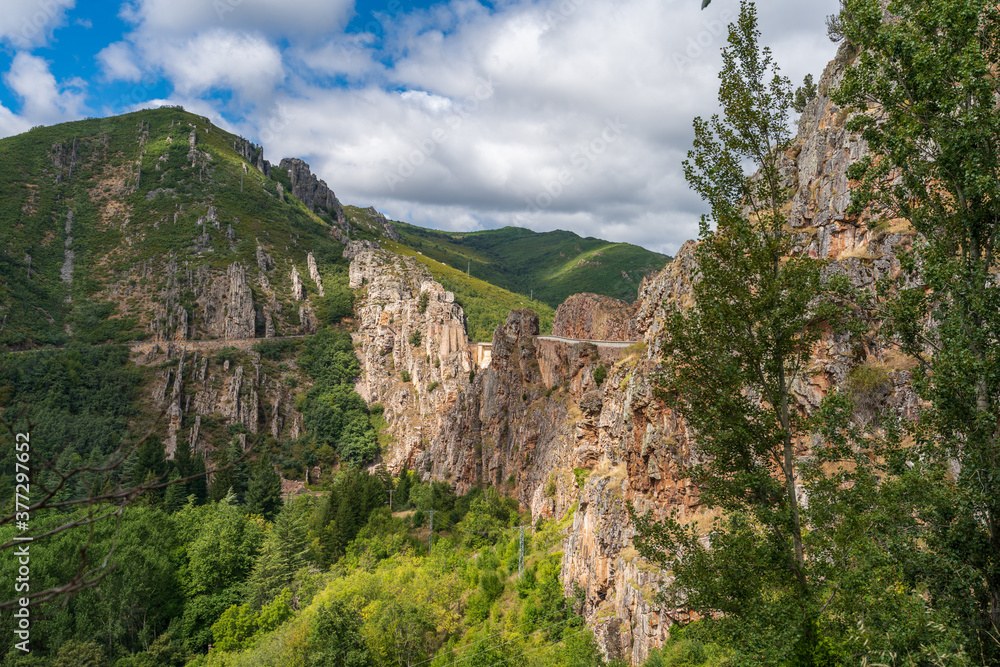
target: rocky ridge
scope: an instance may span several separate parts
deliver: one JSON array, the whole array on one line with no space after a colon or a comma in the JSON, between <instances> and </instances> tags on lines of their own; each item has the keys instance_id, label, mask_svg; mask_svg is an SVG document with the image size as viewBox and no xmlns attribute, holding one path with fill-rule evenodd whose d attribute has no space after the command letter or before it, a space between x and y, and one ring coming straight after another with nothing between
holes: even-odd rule
<instances>
[{"instance_id":1,"label":"rocky ridge","mask_svg":"<svg viewBox=\"0 0 1000 667\"><path fill-rule=\"evenodd\" d=\"M679 612L659 607L654 595L667 581L635 552L626 505L662 516L675 509L690 523L708 520L697 490L683 474L685 465L698 461L697 445L682 422L657 400L654 391L666 312L690 305L695 243L689 241L662 272L643 281L637 302L627 309L586 295L571 298L562 308L558 332L567 337L638 339L633 346L615 355L590 344L571 345L537 340L537 317L529 311L514 311L494 334L490 366L477 372L458 349L460 315L452 310L446 327L435 329L419 313L423 277L414 262L369 248L352 250L352 285L369 287L358 310L361 326L357 340L365 377L362 396L384 403L397 445L386 456L392 469L406 461L424 476L449 481L461 491L481 483L493 484L519 499L537 519L566 521L562 575L568 595L576 584L585 590L584 613L606 655L639 664L668 637L669 625ZM856 286L870 288L878 278L899 270L898 253L910 246L913 237L905 221L847 216L850 188L845 169L866 154L865 143L845 130L846 115L825 93L841 79L850 54L843 48L822 76L819 93L802 114L797 139L783 157L782 173L794 194L788 206L799 252L828 261L828 273L845 273ZM856 340L830 335L819 343L813 371L794 387L800 411L813 411L828 390L847 381L853 368L861 363L878 368L888 380L880 400L906 415L920 408L911 387L909 363L872 340ZM417 354L406 344L408 332L418 330L424 335ZM401 368L416 378L411 386L390 377ZM609 369L600 385L593 376L598 364ZM433 364L430 352L446 349L451 355L433 357L444 371ZM438 394L426 383L433 378Z\"/></svg>"}]
</instances>

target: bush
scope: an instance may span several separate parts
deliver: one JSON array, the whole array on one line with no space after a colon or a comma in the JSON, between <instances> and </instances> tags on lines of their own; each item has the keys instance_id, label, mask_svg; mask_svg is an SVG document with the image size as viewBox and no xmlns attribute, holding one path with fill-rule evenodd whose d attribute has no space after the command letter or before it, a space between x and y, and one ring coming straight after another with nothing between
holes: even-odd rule
<instances>
[{"instance_id":1,"label":"bush","mask_svg":"<svg viewBox=\"0 0 1000 667\"><path fill-rule=\"evenodd\" d=\"M878 368L865 364L861 364L852 369L847 379L846 385L855 407L855 416L863 425L876 422L886 400L892 392L892 382L890 377L884 369Z\"/></svg>"},{"instance_id":2,"label":"bush","mask_svg":"<svg viewBox=\"0 0 1000 667\"><path fill-rule=\"evenodd\" d=\"M416 347L420 345L422 341L422 333L418 330L414 330L411 334L409 338L409 342L411 346Z\"/></svg>"},{"instance_id":3,"label":"bush","mask_svg":"<svg viewBox=\"0 0 1000 667\"><path fill-rule=\"evenodd\" d=\"M401 378L402 382L407 383L411 382L411 377L410 373L406 370L401 371Z\"/></svg>"},{"instance_id":4,"label":"bush","mask_svg":"<svg viewBox=\"0 0 1000 667\"><path fill-rule=\"evenodd\" d=\"M433 392L440 384L440 383L436 381L429 383L428 389L428 393Z\"/></svg>"},{"instance_id":5,"label":"bush","mask_svg":"<svg viewBox=\"0 0 1000 667\"><path fill-rule=\"evenodd\" d=\"M298 341L292 340L264 340L254 344L252 349L259 354L262 358L274 361L280 361L296 351L298 345Z\"/></svg>"},{"instance_id":6,"label":"bush","mask_svg":"<svg viewBox=\"0 0 1000 667\"><path fill-rule=\"evenodd\" d=\"M600 386L606 378L608 373L607 369L602 365L598 365L593 374L593 378L596 384Z\"/></svg>"},{"instance_id":7,"label":"bush","mask_svg":"<svg viewBox=\"0 0 1000 667\"><path fill-rule=\"evenodd\" d=\"M420 296L418 304L418 313L424 313L428 307L429 299L429 293L423 292Z\"/></svg>"},{"instance_id":8,"label":"bush","mask_svg":"<svg viewBox=\"0 0 1000 667\"><path fill-rule=\"evenodd\" d=\"M227 346L219 350L215 355L215 360L218 365L224 365L227 361L231 364L236 362L238 358L239 352L235 347Z\"/></svg>"}]
</instances>

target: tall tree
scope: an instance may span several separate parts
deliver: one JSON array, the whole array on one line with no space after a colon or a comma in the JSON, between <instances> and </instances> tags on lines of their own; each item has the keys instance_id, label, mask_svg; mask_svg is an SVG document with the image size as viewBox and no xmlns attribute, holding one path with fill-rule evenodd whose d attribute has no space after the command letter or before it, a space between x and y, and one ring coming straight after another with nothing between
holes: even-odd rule
<instances>
[{"instance_id":1,"label":"tall tree","mask_svg":"<svg viewBox=\"0 0 1000 667\"><path fill-rule=\"evenodd\" d=\"M673 518L660 525L639 517L640 551L675 572L674 602L714 619L741 651L776 664L810 653L821 643L817 635L817 583L804 547L796 445L810 432L806 417L796 409L792 385L807 377L813 352L827 319L818 298L824 289L818 261L802 256L790 256L793 244L782 209L790 194L778 166L789 140L788 110L792 102L791 83L780 75L769 48L760 48L755 6L744 0L738 20L730 28L719 79L722 114L694 120L695 144L684 164L686 179L710 206L710 214L702 218L693 287L694 307L669 314L665 326L663 395L671 408L685 420L705 461L689 470L701 490L701 502L725 515L711 533L707 549L693 530ZM744 172L747 161L760 167L753 177Z\"/></svg>"},{"instance_id":2,"label":"tall tree","mask_svg":"<svg viewBox=\"0 0 1000 667\"><path fill-rule=\"evenodd\" d=\"M263 455L255 466L246 491L246 503L248 511L262 516L268 520L272 520L278 512L282 505L281 486L281 479L274 469L267 455Z\"/></svg>"},{"instance_id":3,"label":"tall tree","mask_svg":"<svg viewBox=\"0 0 1000 667\"><path fill-rule=\"evenodd\" d=\"M997 245L1000 240L1000 93L1000 7L992 0L895 0L885 14L878 0L847 0L837 23L858 54L835 98L838 103L861 111L849 124L867 140L873 156L855 165L849 175L858 181L852 206L858 211L869 207L890 217L908 218L919 237L896 285L890 321L901 348L920 361L914 387L931 405L913 431L918 448L909 459L916 473L950 480L948 492L940 493L920 507L924 562L910 573L927 581L934 605L952 609L985 664L1000 663L1000 345L1000 292L997 288Z\"/></svg>"}]
</instances>

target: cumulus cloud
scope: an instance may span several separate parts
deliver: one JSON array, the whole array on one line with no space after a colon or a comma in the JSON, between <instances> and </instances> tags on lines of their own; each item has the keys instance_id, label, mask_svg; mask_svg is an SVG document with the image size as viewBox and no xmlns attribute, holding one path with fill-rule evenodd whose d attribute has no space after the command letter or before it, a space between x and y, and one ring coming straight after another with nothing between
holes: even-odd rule
<instances>
[{"instance_id":1,"label":"cumulus cloud","mask_svg":"<svg viewBox=\"0 0 1000 667\"><path fill-rule=\"evenodd\" d=\"M0 13L0 40L20 49L28 48L44 44L51 36L53 30L65 22L67 12L75 6L75 0L4 0L3 9Z\"/></svg>"},{"instance_id":2,"label":"cumulus cloud","mask_svg":"<svg viewBox=\"0 0 1000 667\"><path fill-rule=\"evenodd\" d=\"M235 91L251 99L257 99L270 93L283 76L282 57L277 48L259 35L236 33L222 29L215 29L189 39L144 46L143 53L159 65L180 94L185 95L223 88Z\"/></svg>"},{"instance_id":3,"label":"cumulus cloud","mask_svg":"<svg viewBox=\"0 0 1000 667\"><path fill-rule=\"evenodd\" d=\"M152 37L187 36L207 28L221 27L233 30L256 31L273 38L290 37L308 37L327 34L343 27L353 11L353 0L298 0L293 4L271 0L133 0L124 4L121 13L124 19L140 27Z\"/></svg>"},{"instance_id":4,"label":"cumulus cloud","mask_svg":"<svg viewBox=\"0 0 1000 667\"><path fill-rule=\"evenodd\" d=\"M120 41L108 45L97 54L96 59L101 65L105 76L111 80L119 80L131 82L135 82L143 79L143 73L137 63L137 56L131 45L126 42Z\"/></svg>"},{"instance_id":5,"label":"cumulus cloud","mask_svg":"<svg viewBox=\"0 0 1000 667\"><path fill-rule=\"evenodd\" d=\"M488 8L475 2L459 0L380 21L378 35L362 35L346 49L343 35L313 47L296 46L295 60L310 71L343 77L348 84L330 87L302 72L278 95L284 112L250 119L247 131L268 124L266 147L271 156L302 155L346 201L379 206L393 217L454 230L512 224L539 229L568 228L582 234L621 239L671 253L697 233L697 218L704 207L685 185L680 165L692 141L691 118L715 111L720 48L725 44L725 24L737 16L736 2L717 2L701 13L693 0L620 0L603 4L586 0L517 0ZM807 71L818 75L834 51L825 38L823 16L836 10L836 0L809 3L775 0L761 12L761 28L788 76L797 82ZM292 116L295 122L274 122Z\"/></svg>"},{"instance_id":6,"label":"cumulus cloud","mask_svg":"<svg viewBox=\"0 0 1000 667\"><path fill-rule=\"evenodd\" d=\"M78 118L83 115L85 83L77 77L67 81L57 82L46 61L39 57L20 51L14 57L10 69L3 77L5 84L22 102L20 113L21 118L31 119L31 124L49 124Z\"/></svg>"},{"instance_id":7,"label":"cumulus cloud","mask_svg":"<svg viewBox=\"0 0 1000 667\"><path fill-rule=\"evenodd\" d=\"M692 117L715 112L720 48L725 44L726 24L738 15L737 0L719 0L700 12L696 0L508 0L488 6L474 0L453 0L400 12L401 4L386 3L387 11L359 17L360 32L346 33L344 27L353 10L351 0L302 0L293 10L277 0L128 0L120 14L134 29L97 56L109 80L138 81L154 71L173 84L170 100L225 116L242 134L263 142L270 158L303 156L346 202L377 205L392 216L435 227L464 230L510 224L542 230L560 227L672 252L697 232L697 218L705 207L686 187L680 165L693 139ZM797 83L807 71L818 75L834 51L824 35L824 16L836 10L838 0L772 0L760 8L761 31L790 78Z\"/></svg>"}]
</instances>

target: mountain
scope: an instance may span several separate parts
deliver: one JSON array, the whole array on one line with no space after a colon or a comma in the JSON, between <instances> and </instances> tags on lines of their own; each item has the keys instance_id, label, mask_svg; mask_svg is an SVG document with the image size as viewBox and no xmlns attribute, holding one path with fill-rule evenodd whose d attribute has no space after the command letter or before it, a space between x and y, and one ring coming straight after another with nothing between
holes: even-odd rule
<instances>
[{"instance_id":1,"label":"mountain","mask_svg":"<svg viewBox=\"0 0 1000 667\"><path fill-rule=\"evenodd\" d=\"M0 141L0 280L0 345L27 347L78 340L86 342L122 341L142 339L235 338L302 332L312 326L319 272L344 272L339 222L324 208L317 213L288 192L286 169L272 168L262 157L262 149L179 108L165 108L40 128Z\"/></svg>"},{"instance_id":2,"label":"mountain","mask_svg":"<svg viewBox=\"0 0 1000 667\"><path fill-rule=\"evenodd\" d=\"M403 223L395 223L401 242L431 258L456 268L468 270L471 275L514 292L530 295L556 309L570 295L587 292L596 293L631 302L635 300L643 277L659 271L670 261L670 257L630 244L604 241L590 237L584 238L570 231L535 232L527 229L514 227L465 233L445 232L423 228Z\"/></svg>"}]
</instances>

